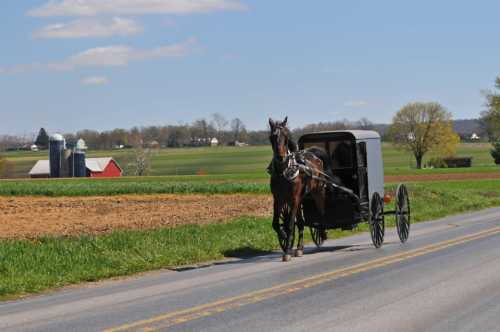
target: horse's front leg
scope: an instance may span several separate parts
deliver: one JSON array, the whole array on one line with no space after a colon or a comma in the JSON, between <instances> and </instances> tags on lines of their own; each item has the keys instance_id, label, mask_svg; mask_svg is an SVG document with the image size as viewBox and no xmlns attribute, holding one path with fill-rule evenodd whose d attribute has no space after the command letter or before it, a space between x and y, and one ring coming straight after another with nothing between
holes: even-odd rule
<instances>
[{"instance_id":1,"label":"horse's front leg","mask_svg":"<svg viewBox=\"0 0 500 332\"><path fill-rule=\"evenodd\" d=\"M293 247L295 231L296 215L296 210L293 203L288 220L288 223L286 223L287 236L286 243L286 249L283 256L283 261L288 262L286 261L290 261L293 253Z\"/></svg>"},{"instance_id":2,"label":"horse's front leg","mask_svg":"<svg viewBox=\"0 0 500 332\"><path fill-rule=\"evenodd\" d=\"M287 236L283 229L282 228L279 221L281 213L282 213L282 209L285 208L284 204L280 204L278 200L274 199L273 210L273 217L272 226L276 233L279 239L283 239Z\"/></svg>"},{"instance_id":3,"label":"horse's front leg","mask_svg":"<svg viewBox=\"0 0 500 332\"><path fill-rule=\"evenodd\" d=\"M295 257L301 257L303 256L304 246L304 225L305 221L301 212L300 208L299 206L297 217L297 226L299 234L297 248L295 252Z\"/></svg>"}]
</instances>

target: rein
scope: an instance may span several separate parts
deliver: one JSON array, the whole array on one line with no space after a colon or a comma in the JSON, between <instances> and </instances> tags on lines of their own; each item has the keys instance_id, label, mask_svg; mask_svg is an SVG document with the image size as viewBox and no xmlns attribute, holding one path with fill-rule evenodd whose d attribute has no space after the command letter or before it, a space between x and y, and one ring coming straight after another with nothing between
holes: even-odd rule
<instances>
[{"instance_id":1,"label":"rein","mask_svg":"<svg viewBox=\"0 0 500 332\"><path fill-rule=\"evenodd\" d=\"M318 169L314 170L310 161L305 158L305 150L301 150L293 153L288 152L283 163L288 165L283 171L281 175L290 182L293 182L299 175L301 171L308 177L319 181L336 189L340 190L344 192L350 196L355 198L359 201L359 197L350 189L336 184L333 178L332 178L326 173ZM316 156L312 155L313 158L317 158ZM319 173L319 176L313 173Z\"/></svg>"}]
</instances>

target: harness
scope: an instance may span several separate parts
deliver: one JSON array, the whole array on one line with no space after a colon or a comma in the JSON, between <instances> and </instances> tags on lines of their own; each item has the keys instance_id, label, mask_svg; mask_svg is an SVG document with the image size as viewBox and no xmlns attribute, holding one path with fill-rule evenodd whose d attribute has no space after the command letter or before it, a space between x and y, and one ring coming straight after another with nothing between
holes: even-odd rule
<instances>
[{"instance_id":1,"label":"harness","mask_svg":"<svg viewBox=\"0 0 500 332\"><path fill-rule=\"evenodd\" d=\"M328 174L318 169L314 169L313 165L306 157L307 152L301 149L300 151L294 152L287 151L287 154L282 164L287 166L282 170L278 170L275 159L273 159L271 166L270 174L276 173L274 174L281 176L291 183L299 176L301 172L306 175L306 177L322 182L325 186L329 186L335 189L342 191L357 200L360 198L350 189L340 185L336 184L334 179ZM321 159L309 152L310 157L321 161Z\"/></svg>"}]
</instances>

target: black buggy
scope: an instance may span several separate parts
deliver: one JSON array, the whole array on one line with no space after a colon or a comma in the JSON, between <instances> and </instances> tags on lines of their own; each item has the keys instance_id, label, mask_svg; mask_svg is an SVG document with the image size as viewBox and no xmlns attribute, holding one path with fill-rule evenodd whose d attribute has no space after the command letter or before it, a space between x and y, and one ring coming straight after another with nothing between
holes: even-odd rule
<instances>
[{"instance_id":1,"label":"black buggy","mask_svg":"<svg viewBox=\"0 0 500 332\"><path fill-rule=\"evenodd\" d=\"M299 149L305 149L315 146L325 149L330 157L333 175L340 180L341 186L332 185L327 187L326 207L325 214L321 215L309 194L305 196L302 205L302 216L306 226L310 227L312 237L314 242L318 247L324 243L327 229L337 229L350 230L356 227L360 222L368 222L373 244L378 248L383 244L385 229L385 215L394 215L398 234L402 244L408 239L410 227L410 203L407 189L404 184L399 184L395 193L395 209L390 211L384 211L384 203L390 201L389 197L384 195L384 178L380 135L374 131L358 130L335 131L306 134L299 139Z\"/></svg>"}]
</instances>

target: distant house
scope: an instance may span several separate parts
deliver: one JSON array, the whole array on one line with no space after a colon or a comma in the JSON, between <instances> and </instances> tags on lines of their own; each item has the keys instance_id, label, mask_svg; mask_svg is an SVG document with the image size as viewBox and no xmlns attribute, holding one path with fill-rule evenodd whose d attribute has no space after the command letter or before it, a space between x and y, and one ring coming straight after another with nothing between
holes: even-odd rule
<instances>
[{"instance_id":1,"label":"distant house","mask_svg":"<svg viewBox=\"0 0 500 332\"><path fill-rule=\"evenodd\" d=\"M87 170L87 177L120 177L122 174L122 170L115 160L109 156L104 158L86 158L85 162ZM50 167L49 160L39 160L33 167L30 171L29 174L31 178L50 178Z\"/></svg>"},{"instance_id":2,"label":"distant house","mask_svg":"<svg viewBox=\"0 0 500 332\"><path fill-rule=\"evenodd\" d=\"M235 140L237 141L232 141L227 144L230 146L241 147L245 147L249 145L249 144Z\"/></svg>"},{"instance_id":3,"label":"distant house","mask_svg":"<svg viewBox=\"0 0 500 332\"><path fill-rule=\"evenodd\" d=\"M481 140L480 139L480 138L476 133L472 133L471 137L469 138L473 141Z\"/></svg>"},{"instance_id":4,"label":"distant house","mask_svg":"<svg viewBox=\"0 0 500 332\"><path fill-rule=\"evenodd\" d=\"M219 141L218 139L214 137L214 139L213 137L210 141L210 145L213 146L217 146L219 145Z\"/></svg>"},{"instance_id":5,"label":"distant house","mask_svg":"<svg viewBox=\"0 0 500 332\"><path fill-rule=\"evenodd\" d=\"M148 145L149 148L157 149L160 148L160 143L158 141L154 140L148 143Z\"/></svg>"}]
</instances>

